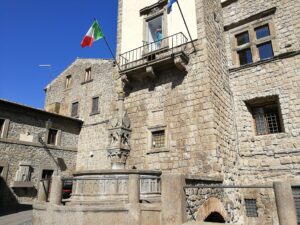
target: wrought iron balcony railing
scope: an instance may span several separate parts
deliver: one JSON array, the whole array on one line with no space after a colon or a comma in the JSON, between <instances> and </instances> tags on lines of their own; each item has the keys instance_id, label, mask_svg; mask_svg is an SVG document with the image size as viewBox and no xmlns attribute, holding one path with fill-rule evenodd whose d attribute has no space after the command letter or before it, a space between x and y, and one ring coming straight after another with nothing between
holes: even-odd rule
<instances>
[{"instance_id":1,"label":"wrought iron balcony railing","mask_svg":"<svg viewBox=\"0 0 300 225\"><path fill-rule=\"evenodd\" d=\"M162 60L171 56L172 55L180 53L184 53L188 42L188 40L184 34L182 32L175 34L154 42L144 44L143 46L137 48L119 55L119 59L121 71L125 71L131 69L142 66L148 63L157 61Z\"/></svg>"}]
</instances>

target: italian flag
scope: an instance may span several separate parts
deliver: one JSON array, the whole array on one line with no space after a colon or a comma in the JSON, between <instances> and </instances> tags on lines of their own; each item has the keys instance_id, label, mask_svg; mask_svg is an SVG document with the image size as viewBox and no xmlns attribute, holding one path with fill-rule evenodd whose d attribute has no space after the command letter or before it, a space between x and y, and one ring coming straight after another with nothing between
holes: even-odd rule
<instances>
[{"instance_id":1,"label":"italian flag","mask_svg":"<svg viewBox=\"0 0 300 225\"><path fill-rule=\"evenodd\" d=\"M101 29L97 20L95 20L84 37L81 43L82 48L87 47L85 46L89 46L91 47L94 41L96 41L104 37L104 35Z\"/></svg>"}]
</instances>

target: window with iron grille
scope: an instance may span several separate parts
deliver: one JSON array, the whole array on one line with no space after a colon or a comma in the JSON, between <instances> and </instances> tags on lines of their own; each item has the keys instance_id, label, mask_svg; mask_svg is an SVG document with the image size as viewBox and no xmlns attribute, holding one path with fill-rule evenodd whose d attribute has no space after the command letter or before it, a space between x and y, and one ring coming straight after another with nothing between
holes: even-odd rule
<instances>
[{"instance_id":1,"label":"window with iron grille","mask_svg":"<svg viewBox=\"0 0 300 225\"><path fill-rule=\"evenodd\" d=\"M92 110L91 114L95 114L99 113L99 97L95 97L93 98L92 99Z\"/></svg>"},{"instance_id":2,"label":"window with iron grille","mask_svg":"<svg viewBox=\"0 0 300 225\"><path fill-rule=\"evenodd\" d=\"M153 131L152 134L152 148L160 148L165 147L165 131L163 130L159 131Z\"/></svg>"},{"instance_id":3,"label":"window with iron grille","mask_svg":"<svg viewBox=\"0 0 300 225\"><path fill-rule=\"evenodd\" d=\"M47 144L56 145L57 136L58 130L53 129L49 129L48 134Z\"/></svg>"},{"instance_id":4,"label":"window with iron grille","mask_svg":"<svg viewBox=\"0 0 300 225\"><path fill-rule=\"evenodd\" d=\"M274 31L270 29L270 23L266 23L262 25L254 25L256 24L249 25L248 29L238 33L234 36L234 40L232 41L233 45L233 51L236 59L234 64L240 65L244 65L252 63L260 60L267 59L274 57L273 44L275 37Z\"/></svg>"},{"instance_id":5,"label":"window with iron grille","mask_svg":"<svg viewBox=\"0 0 300 225\"><path fill-rule=\"evenodd\" d=\"M255 122L256 130L256 134L259 135L271 134L276 133L280 133L281 131L281 124L277 104L268 104L270 105L266 105L258 107L254 107L252 111L253 111L253 117Z\"/></svg>"},{"instance_id":6,"label":"window with iron grille","mask_svg":"<svg viewBox=\"0 0 300 225\"><path fill-rule=\"evenodd\" d=\"M293 194L295 205L297 217L297 224L300 225L300 187L292 187Z\"/></svg>"},{"instance_id":7,"label":"window with iron grille","mask_svg":"<svg viewBox=\"0 0 300 225\"><path fill-rule=\"evenodd\" d=\"M253 119L254 130L256 135L264 135L277 133L284 132L282 119L278 96L268 96L266 97L253 99L246 102L248 108L252 115Z\"/></svg>"},{"instance_id":8,"label":"window with iron grille","mask_svg":"<svg viewBox=\"0 0 300 225\"><path fill-rule=\"evenodd\" d=\"M256 200L257 199L245 199L245 200L246 216L249 217L258 217L257 207Z\"/></svg>"},{"instance_id":9,"label":"window with iron grille","mask_svg":"<svg viewBox=\"0 0 300 225\"><path fill-rule=\"evenodd\" d=\"M71 117L78 117L78 114L79 102L75 102L73 103L72 104L71 113Z\"/></svg>"},{"instance_id":10,"label":"window with iron grille","mask_svg":"<svg viewBox=\"0 0 300 225\"><path fill-rule=\"evenodd\" d=\"M72 80L72 76L71 75L67 75L69 76L66 76L65 84L65 88L69 88L71 85Z\"/></svg>"},{"instance_id":11,"label":"window with iron grille","mask_svg":"<svg viewBox=\"0 0 300 225\"><path fill-rule=\"evenodd\" d=\"M0 137L1 139L4 128L4 124L5 120L4 119L0 119Z\"/></svg>"}]
</instances>

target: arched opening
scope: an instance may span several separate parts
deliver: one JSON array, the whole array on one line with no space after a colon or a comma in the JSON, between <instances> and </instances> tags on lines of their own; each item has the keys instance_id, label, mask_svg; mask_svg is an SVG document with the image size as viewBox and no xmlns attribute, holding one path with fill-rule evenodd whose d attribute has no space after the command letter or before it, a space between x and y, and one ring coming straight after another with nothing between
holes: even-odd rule
<instances>
[{"instance_id":1,"label":"arched opening","mask_svg":"<svg viewBox=\"0 0 300 225\"><path fill-rule=\"evenodd\" d=\"M213 197L211 197L200 206L196 215L196 219L200 221L206 222L225 223L225 222L228 218L227 212L226 211L224 207L222 202L217 198Z\"/></svg>"},{"instance_id":2,"label":"arched opening","mask_svg":"<svg viewBox=\"0 0 300 225\"><path fill-rule=\"evenodd\" d=\"M225 223L225 221L223 217L217 212L213 212L203 221L206 222L210 222L221 223Z\"/></svg>"}]
</instances>

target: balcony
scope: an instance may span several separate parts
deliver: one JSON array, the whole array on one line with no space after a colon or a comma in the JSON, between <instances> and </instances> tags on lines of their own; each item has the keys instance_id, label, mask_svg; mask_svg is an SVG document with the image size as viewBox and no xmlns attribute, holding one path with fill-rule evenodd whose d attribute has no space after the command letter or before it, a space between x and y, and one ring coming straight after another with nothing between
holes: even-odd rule
<instances>
[{"instance_id":1,"label":"balcony","mask_svg":"<svg viewBox=\"0 0 300 225\"><path fill-rule=\"evenodd\" d=\"M172 35L155 42L147 43L142 46L132 50L119 55L120 69L120 74L125 75L129 79L141 79L145 77L156 78L157 76L157 72L166 69L170 69L175 68L181 71L185 71L187 69L185 67L189 60L189 58L186 51L188 40L183 33L179 33Z\"/></svg>"}]
</instances>

